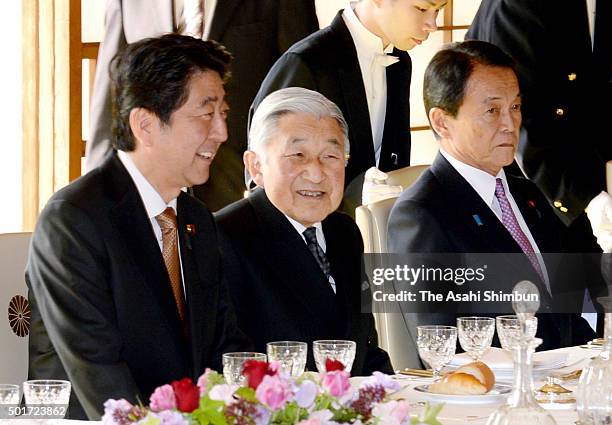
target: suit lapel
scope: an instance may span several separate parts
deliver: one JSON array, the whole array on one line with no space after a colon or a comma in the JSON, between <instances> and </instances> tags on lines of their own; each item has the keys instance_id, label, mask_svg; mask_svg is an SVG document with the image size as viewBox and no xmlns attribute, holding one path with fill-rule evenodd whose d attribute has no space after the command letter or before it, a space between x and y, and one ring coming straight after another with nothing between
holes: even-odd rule
<instances>
[{"instance_id":1,"label":"suit lapel","mask_svg":"<svg viewBox=\"0 0 612 425\"><path fill-rule=\"evenodd\" d=\"M182 336L180 320L172 292L168 275L162 255L144 206L136 188L128 173L115 155L111 160L107 162L103 172L107 178L112 180L108 187L115 191L117 203L111 213L111 219L119 231L123 243L130 255L125 257L124 261L135 261L134 268L133 284L136 285L143 281L149 287L152 299L155 301L170 327L176 346L185 346L185 342Z\"/></svg>"},{"instance_id":2,"label":"suit lapel","mask_svg":"<svg viewBox=\"0 0 612 425\"><path fill-rule=\"evenodd\" d=\"M209 34L209 39L214 40L221 40L224 35L230 21L241 0L224 0L222 1L218 1L215 7L214 13Z\"/></svg>"},{"instance_id":3,"label":"suit lapel","mask_svg":"<svg viewBox=\"0 0 612 425\"><path fill-rule=\"evenodd\" d=\"M338 67L337 71L345 107L343 112L347 121L351 123L350 131L352 135L351 146L351 160L348 165L347 175L352 176L359 174L351 170L364 170L375 164L375 159L371 126L365 89L355 46L349 31L342 17L342 11L340 11L330 25L330 29L334 34L338 44L336 50L337 59L336 63ZM359 159L360 163L356 163Z\"/></svg>"},{"instance_id":4,"label":"suit lapel","mask_svg":"<svg viewBox=\"0 0 612 425\"><path fill-rule=\"evenodd\" d=\"M347 339L349 336L349 332L352 327L352 318L349 309L352 304L350 297L350 278L347 273L347 268L351 266L345 264L346 253L343 244L343 239L337 232L335 227L326 219L322 223L326 244L326 254L330 263L332 275L336 285L336 297L338 312L338 329Z\"/></svg>"},{"instance_id":5,"label":"suit lapel","mask_svg":"<svg viewBox=\"0 0 612 425\"><path fill-rule=\"evenodd\" d=\"M387 98L384 131L379 167L383 171L393 170L410 164L410 128L409 99L411 75L411 59L406 52L395 49L393 54L399 57L400 61L386 68L387 84Z\"/></svg>"},{"instance_id":6,"label":"suit lapel","mask_svg":"<svg viewBox=\"0 0 612 425\"><path fill-rule=\"evenodd\" d=\"M512 253L523 252L491 209L471 186L450 164L439 152L432 166L431 170L443 187L447 188L447 204L470 231L470 235L461 236L468 237L478 249L472 252L489 252Z\"/></svg>"},{"instance_id":7,"label":"suit lapel","mask_svg":"<svg viewBox=\"0 0 612 425\"><path fill-rule=\"evenodd\" d=\"M220 275L219 265L220 261L216 231L210 215L203 216L201 208L194 209L195 202L185 193L181 193L177 200L179 235L181 246L181 253L184 279L187 296L190 325L191 348L195 373L201 373L206 365L202 364L202 359L209 358L213 340L216 336L214 318L216 317Z\"/></svg>"},{"instance_id":8,"label":"suit lapel","mask_svg":"<svg viewBox=\"0 0 612 425\"><path fill-rule=\"evenodd\" d=\"M258 189L248 198L257 216L262 233L261 240L270 240L270 245L265 247L267 251L263 259L268 263L267 268L275 273L276 277L275 282L282 285L289 285L296 303L302 304L306 310L310 312L311 317L324 323L335 316L336 306L333 291L315 259L308 249L304 241L284 215L268 200L264 190Z\"/></svg>"}]
</instances>

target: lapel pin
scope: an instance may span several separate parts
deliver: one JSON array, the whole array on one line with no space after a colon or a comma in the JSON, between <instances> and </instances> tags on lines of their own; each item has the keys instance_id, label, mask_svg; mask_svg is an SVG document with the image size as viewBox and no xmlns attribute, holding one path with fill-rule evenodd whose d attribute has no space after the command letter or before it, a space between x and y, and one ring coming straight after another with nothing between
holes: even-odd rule
<instances>
[{"instance_id":1,"label":"lapel pin","mask_svg":"<svg viewBox=\"0 0 612 425\"><path fill-rule=\"evenodd\" d=\"M195 235L196 231L196 228L194 224L186 224L186 232L190 235L192 236Z\"/></svg>"},{"instance_id":2,"label":"lapel pin","mask_svg":"<svg viewBox=\"0 0 612 425\"><path fill-rule=\"evenodd\" d=\"M478 226L483 226L484 223L482 221L478 214L471 215Z\"/></svg>"}]
</instances>

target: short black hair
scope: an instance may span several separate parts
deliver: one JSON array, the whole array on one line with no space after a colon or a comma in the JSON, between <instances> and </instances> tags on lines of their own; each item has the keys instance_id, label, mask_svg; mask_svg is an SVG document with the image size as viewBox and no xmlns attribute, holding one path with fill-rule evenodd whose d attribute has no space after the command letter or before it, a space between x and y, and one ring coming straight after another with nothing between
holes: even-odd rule
<instances>
[{"instance_id":1,"label":"short black hair","mask_svg":"<svg viewBox=\"0 0 612 425\"><path fill-rule=\"evenodd\" d=\"M427 117L431 108L438 107L455 118L464 99L466 85L476 65L509 68L516 74L516 64L514 59L497 46L487 42L474 40L450 43L437 52L427 66L424 77L423 96Z\"/></svg>"},{"instance_id":2,"label":"short black hair","mask_svg":"<svg viewBox=\"0 0 612 425\"><path fill-rule=\"evenodd\" d=\"M168 124L172 113L186 102L188 95L188 88L193 76L202 72L212 71L217 73L225 83L229 78L229 67L232 57L219 43L176 34L168 34L160 37L143 39L128 46L114 57L110 66L112 86L112 123L113 145L117 150L130 151L135 150L135 143L129 123L130 111L135 108L143 108L155 114L163 124Z\"/></svg>"}]
</instances>

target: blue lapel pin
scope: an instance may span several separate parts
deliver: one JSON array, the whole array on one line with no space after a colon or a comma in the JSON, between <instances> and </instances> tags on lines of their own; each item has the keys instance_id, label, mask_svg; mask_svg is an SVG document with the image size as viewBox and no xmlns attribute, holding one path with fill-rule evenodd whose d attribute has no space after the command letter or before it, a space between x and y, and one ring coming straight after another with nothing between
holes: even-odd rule
<instances>
[{"instance_id":1,"label":"blue lapel pin","mask_svg":"<svg viewBox=\"0 0 612 425\"><path fill-rule=\"evenodd\" d=\"M471 215L478 226L482 226L483 224L482 220L481 219L478 214Z\"/></svg>"}]
</instances>

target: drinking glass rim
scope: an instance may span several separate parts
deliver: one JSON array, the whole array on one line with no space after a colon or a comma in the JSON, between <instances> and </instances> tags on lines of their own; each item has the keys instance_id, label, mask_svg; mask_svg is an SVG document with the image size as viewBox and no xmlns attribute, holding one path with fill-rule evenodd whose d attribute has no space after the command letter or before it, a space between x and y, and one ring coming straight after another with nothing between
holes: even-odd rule
<instances>
[{"instance_id":1,"label":"drinking glass rim","mask_svg":"<svg viewBox=\"0 0 612 425\"><path fill-rule=\"evenodd\" d=\"M351 340L316 340L314 341L313 342L313 346L323 344L343 345L352 346L356 346L356 342Z\"/></svg>"},{"instance_id":2,"label":"drinking glass rim","mask_svg":"<svg viewBox=\"0 0 612 425\"><path fill-rule=\"evenodd\" d=\"M256 352L230 352L228 353L223 353L222 358L253 358L262 357L266 358L267 354L266 353Z\"/></svg>"},{"instance_id":3,"label":"drinking glass rim","mask_svg":"<svg viewBox=\"0 0 612 425\"><path fill-rule=\"evenodd\" d=\"M266 346L294 346L307 347L308 344L306 342L298 341L274 341L266 343Z\"/></svg>"},{"instance_id":4,"label":"drinking glass rim","mask_svg":"<svg viewBox=\"0 0 612 425\"><path fill-rule=\"evenodd\" d=\"M30 379L23 383L24 387L27 385L35 387L53 387L70 386L70 382L62 379Z\"/></svg>"},{"instance_id":5,"label":"drinking glass rim","mask_svg":"<svg viewBox=\"0 0 612 425\"><path fill-rule=\"evenodd\" d=\"M10 389L15 389L19 390L20 388L20 386L16 384L0 384L0 389L7 389L12 388Z\"/></svg>"},{"instance_id":6,"label":"drinking glass rim","mask_svg":"<svg viewBox=\"0 0 612 425\"><path fill-rule=\"evenodd\" d=\"M468 321L473 321L478 322L476 321L491 322L495 322L495 318L491 317L468 316L467 316L465 317L461 317L457 318L457 322L464 320Z\"/></svg>"},{"instance_id":7,"label":"drinking glass rim","mask_svg":"<svg viewBox=\"0 0 612 425\"><path fill-rule=\"evenodd\" d=\"M419 325L418 327L417 325L417 330L421 329L426 330L457 330L457 326L447 325Z\"/></svg>"}]
</instances>

